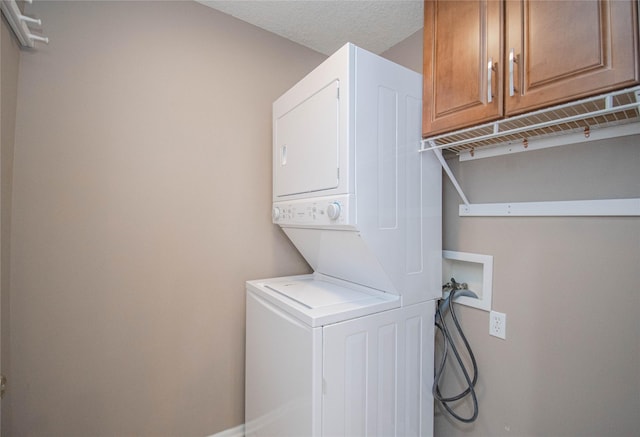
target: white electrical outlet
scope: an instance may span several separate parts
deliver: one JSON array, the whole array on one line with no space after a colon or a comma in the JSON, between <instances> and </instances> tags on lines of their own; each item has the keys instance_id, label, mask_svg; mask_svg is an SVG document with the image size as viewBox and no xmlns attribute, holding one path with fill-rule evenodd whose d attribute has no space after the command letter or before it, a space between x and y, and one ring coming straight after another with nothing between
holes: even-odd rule
<instances>
[{"instance_id":1,"label":"white electrical outlet","mask_svg":"<svg viewBox=\"0 0 640 437\"><path fill-rule=\"evenodd\" d=\"M489 334L502 339L506 339L506 314L494 311L490 311L489 321L490 323L489 330Z\"/></svg>"}]
</instances>

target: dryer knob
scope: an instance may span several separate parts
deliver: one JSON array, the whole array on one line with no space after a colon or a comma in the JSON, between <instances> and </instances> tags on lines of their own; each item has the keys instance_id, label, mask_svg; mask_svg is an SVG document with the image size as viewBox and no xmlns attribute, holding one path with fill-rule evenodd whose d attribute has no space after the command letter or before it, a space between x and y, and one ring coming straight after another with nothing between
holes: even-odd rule
<instances>
[{"instance_id":1,"label":"dryer knob","mask_svg":"<svg viewBox=\"0 0 640 437\"><path fill-rule=\"evenodd\" d=\"M333 202L327 206L327 213L328 217L332 220L336 220L340 216L341 212L341 207L339 203L337 202Z\"/></svg>"},{"instance_id":2,"label":"dryer knob","mask_svg":"<svg viewBox=\"0 0 640 437\"><path fill-rule=\"evenodd\" d=\"M281 216L280 209L277 207L273 207L272 212L272 217L273 221L277 221L280 217Z\"/></svg>"}]
</instances>

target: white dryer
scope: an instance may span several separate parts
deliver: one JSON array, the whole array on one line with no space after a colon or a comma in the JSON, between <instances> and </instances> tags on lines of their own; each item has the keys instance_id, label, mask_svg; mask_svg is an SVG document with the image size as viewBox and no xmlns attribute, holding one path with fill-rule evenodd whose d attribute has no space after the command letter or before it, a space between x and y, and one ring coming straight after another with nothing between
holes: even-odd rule
<instances>
[{"instance_id":1,"label":"white dryer","mask_svg":"<svg viewBox=\"0 0 640 437\"><path fill-rule=\"evenodd\" d=\"M433 321L436 300L441 294L441 169L432 154L420 154L421 124L421 75L347 43L273 104L273 221L281 227L315 271L312 275L251 281L247 282L247 319L245 428L247 436L404 436L432 435Z\"/></svg>"}]
</instances>

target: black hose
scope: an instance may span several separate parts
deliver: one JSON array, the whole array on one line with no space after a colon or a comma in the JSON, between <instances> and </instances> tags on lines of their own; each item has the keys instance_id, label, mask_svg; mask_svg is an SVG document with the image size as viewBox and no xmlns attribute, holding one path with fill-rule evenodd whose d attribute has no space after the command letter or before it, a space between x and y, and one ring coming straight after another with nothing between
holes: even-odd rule
<instances>
[{"instance_id":1,"label":"black hose","mask_svg":"<svg viewBox=\"0 0 640 437\"><path fill-rule=\"evenodd\" d=\"M474 389L478 379L478 371L476 359L466 338L459 323L452 304L455 297L462 296L472 296L477 297L474 293L468 290L457 290L455 281L452 279L453 286L449 296L440 303L436 309L435 326L440 330L443 335L443 352L441 361L435 372L433 388L433 395L435 400L439 402L450 415L457 420L464 423L470 423L475 421L478 416L478 400ZM449 349L452 351L467 383L467 388L454 396L444 397L441 392L440 387L440 381L448 357ZM473 368L473 378L471 378L455 345L454 340L445 321L446 311L450 312L459 336L463 343L471 360ZM470 395L471 396L473 407L473 414L469 417L463 417L457 414L448 404L462 399Z\"/></svg>"}]
</instances>

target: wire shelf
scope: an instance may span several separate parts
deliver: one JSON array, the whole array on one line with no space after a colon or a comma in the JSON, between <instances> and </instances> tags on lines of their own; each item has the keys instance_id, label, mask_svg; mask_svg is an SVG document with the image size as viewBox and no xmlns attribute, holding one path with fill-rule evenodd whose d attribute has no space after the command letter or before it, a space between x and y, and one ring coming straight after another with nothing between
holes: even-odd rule
<instances>
[{"instance_id":1,"label":"wire shelf","mask_svg":"<svg viewBox=\"0 0 640 437\"><path fill-rule=\"evenodd\" d=\"M475 150L522 142L526 147L528 140L581 132L588 137L592 130L625 124L640 122L640 86L584 99L488 123L481 125L427 138L422 141L422 151L437 149L449 150L456 153L469 152L473 154Z\"/></svg>"}]
</instances>

